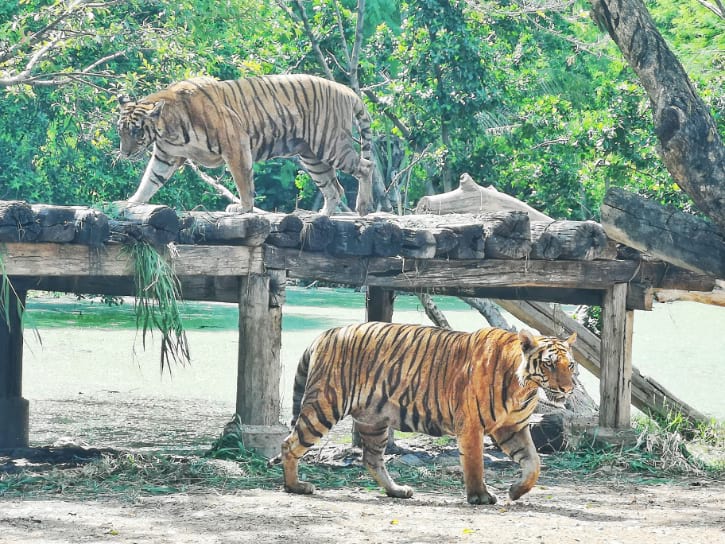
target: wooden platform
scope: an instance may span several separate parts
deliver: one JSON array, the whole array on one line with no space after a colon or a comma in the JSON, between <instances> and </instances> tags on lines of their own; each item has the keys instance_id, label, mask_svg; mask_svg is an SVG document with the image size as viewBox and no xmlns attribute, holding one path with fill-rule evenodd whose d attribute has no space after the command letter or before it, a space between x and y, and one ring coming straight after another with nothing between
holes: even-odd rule
<instances>
[{"instance_id":1,"label":"wooden platform","mask_svg":"<svg viewBox=\"0 0 725 544\"><path fill-rule=\"evenodd\" d=\"M133 268L127 245L143 240L157 247L174 267L186 299L239 303L240 311L240 339L237 410L244 425L275 426L279 421L279 344L286 277L370 287L368 300L369 316L388 316L392 290L504 299L602 305L604 318L600 358L602 369L600 426L615 428L629 425L631 386L631 337L633 309L651 309L653 287L705 291L713 289L714 279L643 258L638 252L615 246L597 223L564 221L546 225L532 224L526 212L514 211L489 214L436 216L324 216L303 212L291 214L228 214L220 212L179 213L159 205L118 206L111 215L83 207L59 207L0 201L0 260L21 301L30 289L113 295L134 295ZM27 445L27 408L22 401L22 350L17 348L19 327L6 323L0 317L0 414L0 448Z\"/></svg>"}]
</instances>

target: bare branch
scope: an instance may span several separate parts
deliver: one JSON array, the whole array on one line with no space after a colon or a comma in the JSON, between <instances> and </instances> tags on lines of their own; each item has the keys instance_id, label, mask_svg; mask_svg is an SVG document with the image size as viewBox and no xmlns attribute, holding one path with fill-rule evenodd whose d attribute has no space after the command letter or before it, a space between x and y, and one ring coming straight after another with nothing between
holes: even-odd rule
<instances>
[{"instance_id":1,"label":"bare branch","mask_svg":"<svg viewBox=\"0 0 725 544\"><path fill-rule=\"evenodd\" d=\"M714 0L714 4L706 0L697 0L700 4L721 18L725 18L725 6L721 0Z\"/></svg>"},{"instance_id":2,"label":"bare branch","mask_svg":"<svg viewBox=\"0 0 725 544\"><path fill-rule=\"evenodd\" d=\"M233 203L240 204L241 200L222 184L217 180L200 170L196 164L192 160L187 159L186 163L192 168L203 181L213 187L217 192L219 194Z\"/></svg>"}]
</instances>

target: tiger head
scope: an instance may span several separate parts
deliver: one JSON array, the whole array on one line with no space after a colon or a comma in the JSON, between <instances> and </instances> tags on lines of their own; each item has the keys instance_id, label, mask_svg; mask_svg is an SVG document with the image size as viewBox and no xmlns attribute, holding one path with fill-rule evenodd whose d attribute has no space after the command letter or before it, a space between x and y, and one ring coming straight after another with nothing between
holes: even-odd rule
<instances>
[{"instance_id":1,"label":"tiger head","mask_svg":"<svg viewBox=\"0 0 725 544\"><path fill-rule=\"evenodd\" d=\"M150 145L155 141L158 133L157 127L164 104L163 100L156 102L136 102L122 95L119 99L121 111L118 123L118 132L120 136L120 151L122 156L131 157L139 155Z\"/></svg>"},{"instance_id":2,"label":"tiger head","mask_svg":"<svg viewBox=\"0 0 725 544\"><path fill-rule=\"evenodd\" d=\"M576 333L572 334L567 340L561 340L555 337L542 336L536 337L527 330L520 330L519 337L523 354L522 361L517 371L518 379L522 385L531 381L543 389L550 401L559 406L563 407L564 402L574 389L577 366L571 351L571 345L576 341Z\"/></svg>"}]
</instances>

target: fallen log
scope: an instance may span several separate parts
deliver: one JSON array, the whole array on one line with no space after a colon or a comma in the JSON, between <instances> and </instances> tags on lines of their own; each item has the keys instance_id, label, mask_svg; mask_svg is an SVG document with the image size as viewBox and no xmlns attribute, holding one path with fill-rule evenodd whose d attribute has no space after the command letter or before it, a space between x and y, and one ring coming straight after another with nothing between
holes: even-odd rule
<instances>
[{"instance_id":1,"label":"fallen log","mask_svg":"<svg viewBox=\"0 0 725 544\"><path fill-rule=\"evenodd\" d=\"M485 187L478 185L469 174L465 173L460 176L459 188L439 195L427 196L421 198L416 208L416 213L426 214L472 213L476 214L484 212L505 211L525 211L532 221L536 220L541 221L551 220L551 218L512 196L500 192L491 186Z\"/></svg>"},{"instance_id":2,"label":"fallen log","mask_svg":"<svg viewBox=\"0 0 725 544\"><path fill-rule=\"evenodd\" d=\"M607 192L601 207L602 223L608 236L614 240L678 266L718 278L725 278L725 241L716 227L703 219L660 205L652 201L618 188L610 188Z\"/></svg>"},{"instance_id":3,"label":"fallen log","mask_svg":"<svg viewBox=\"0 0 725 544\"><path fill-rule=\"evenodd\" d=\"M40 224L36 221L36 217L30 205L22 201L0 201L0 242L31 242L37 240L41 230Z\"/></svg>"},{"instance_id":4,"label":"fallen log","mask_svg":"<svg viewBox=\"0 0 725 544\"><path fill-rule=\"evenodd\" d=\"M555 335L577 333L577 339L572 347L575 358L579 364L600 378L600 338L578 322L544 303L501 300L495 300L499 305L517 318L545 334ZM632 368L632 404L644 412L665 417L673 411L680 413L692 423L701 423L709 421L707 417L674 395L653 379L642 375L637 368Z\"/></svg>"}]
</instances>

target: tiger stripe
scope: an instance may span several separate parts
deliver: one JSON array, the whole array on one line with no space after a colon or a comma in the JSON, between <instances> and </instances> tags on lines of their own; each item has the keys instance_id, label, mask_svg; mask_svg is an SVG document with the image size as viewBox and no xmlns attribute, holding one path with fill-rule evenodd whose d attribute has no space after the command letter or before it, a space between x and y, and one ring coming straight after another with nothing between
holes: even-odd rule
<instances>
[{"instance_id":1,"label":"tiger stripe","mask_svg":"<svg viewBox=\"0 0 725 544\"><path fill-rule=\"evenodd\" d=\"M273 75L225 81L204 77L181 81L135 102L120 97L121 111L118 125L122 155L133 156L153 145L152 156L131 202L148 202L187 158L205 166L216 167L226 163L238 188L241 204L235 209L245 212L252 210L254 198L253 163L275 157L297 156L323 194L324 202L322 213L330 216L341 201L343 190L337 179L336 169L355 176L359 183L356 209L362 216L372 208L372 136L369 116L361 99L348 87L325 79L307 75ZM357 124L360 140L359 153L353 146L352 125Z\"/></svg>"},{"instance_id":2,"label":"tiger stripe","mask_svg":"<svg viewBox=\"0 0 725 544\"><path fill-rule=\"evenodd\" d=\"M538 402L538 387L544 388L553 399L563 400L573 389L575 367L570 348L576 335L565 341L550 337L534 336L526 330L518 333L492 328L467 333L414 325L369 322L325 331L305 351L300 360L294 382L292 431L283 443L280 458L284 465L285 489L292 492L311 493L315 487L298 479L298 459L342 418L350 414L356 421L363 440L363 460L372 475L390 496L409 497L413 493L409 487L396 485L387 472L382 457L389 427L406 431L422 432L435 436L449 434L458 436L468 501L477 504L495 502L496 498L487 491L483 478L482 451L484 433L492 436L503 450L522 467L522 478L508 490L514 500L530 490L538 478L539 460L529 432L528 422Z\"/></svg>"}]
</instances>

